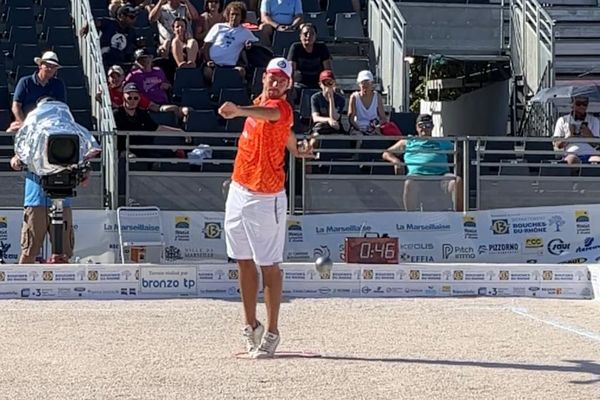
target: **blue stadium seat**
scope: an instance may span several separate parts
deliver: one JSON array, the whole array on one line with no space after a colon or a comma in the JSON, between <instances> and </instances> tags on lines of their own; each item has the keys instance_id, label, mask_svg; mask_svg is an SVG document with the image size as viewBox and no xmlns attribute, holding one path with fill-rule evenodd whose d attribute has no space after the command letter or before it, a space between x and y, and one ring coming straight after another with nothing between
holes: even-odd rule
<instances>
[{"instance_id":1,"label":"blue stadium seat","mask_svg":"<svg viewBox=\"0 0 600 400\"><path fill-rule=\"evenodd\" d=\"M226 121L225 132L230 132L241 133L243 129L245 121L245 118L235 118Z\"/></svg>"},{"instance_id":2,"label":"blue stadium seat","mask_svg":"<svg viewBox=\"0 0 600 400\"><path fill-rule=\"evenodd\" d=\"M201 68L181 68L176 70L174 81L173 94L176 96L181 96L183 88L205 88L206 86L203 75L203 72Z\"/></svg>"},{"instance_id":3,"label":"blue stadium seat","mask_svg":"<svg viewBox=\"0 0 600 400\"><path fill-rule=\"evenodd\" d=\"M107 8L108 2L105 0L89 0L90 5L92 9Z\"/></svg>"},{"instance_id":4,"label":"blue stadium seat","mask_svg":"<svg viewBox=\"0 0 600 400\"><path fill-rule=\"evenodd\" d=\"M212 92L215 94L220 93L220 89L231 88L243 88L244 84L241 76L238 71L232 68L222 67L216 67L214 71L212 86Z\"/></svg>"},{"instance_id":5,"label":"blue stadium seat","mask_svg":"<svg viewBox=\"0 0 600 400\"><path fill-rule=\"evenodd\" d=\"M81 86L85 86L86 81L81 64L76 66L65 66L59 69L57 76L64 82L67 87Z\"/></svg>"},{"instance_id":6,"label":"blue stadium seat","mask_svg":"<svg viewBox=\"0 0 600 400\"><path fill-rule=\"evenodd\" d=\"M370 68L368 59L360 58L332 58L332 68L334 73L337 78L348 77L356 77L359 71L371 69Z\"/></svg>"},{"instance_id":7,"label":"blue stadium seat","mask_svg":"<svg viewBox=\"0 0 600 400\"><path fill-rule=\"evenodd\" d=\"M11 122L11 111L8 109L0 109L0 131L5 131L9 126ZM12 139L12 137L10 138L6 138L8 139ZM11 143L7 143L8 146ZM6 156L10 157L10 154Z\"/></svg>"},{"instance_id":8,"label":"blue stadium seat","mask_svg":"<svg viewBox=\"0 0 600 400\"><path fill-rule=\"evenodd\" d=\"M416 135L416 120L419 114L411 112L392 112L390 116L390 121L394 122L399 128L403 135Z\"/></svg>"},{"instance_id":9,"label":"blue stadium seat","mask_svg":"<svg viewBox=\"0 0 600 400\"><path fill-rule=\"evenodd\" d=\"M302 8L304 13L319 12L321 11L321 6L320 8L319 0L302 0Z\"/></svg>"},{"instance_id":10,"label":"blue stadium seat","mask_svg":"<svg viewBox=\"0 0 600 400\"><path fill-rule=\"evenodd\" d=\"M35 20L35 16L30 5L29 7L10 7L8 8L4 17L4 21L8 27L15 26L31 26L35 27ZM35 28L33 29L35 33Z\"/></svg>"},{"instance_id":11,"label":"blue stadium seat","mask_svg":"<svg viewBox=\"0 0 600 400\"><path fill-rule=\"evenodd\" d=\"M86 87L82 86L76 87L67 87L67 103L71 109L91 109L91 98Z\"/></svg>"},{"instance_id":12,"label":"blue stadium seat","mask_svg":"<svg viewBox=\"0 0 600 400\"><path fill-rule=\"evenodd\" d=\"M15 77L17 81L21 78L25 76L29 76L33 74L39 68L35 65L31 65L27 64L29 65L17 65L15 73Z\"/></svg>"},{"instance_id":13,"label":"blue stadium seat","mask_svg":"<svg viewBox=\"0 0 600 400\"><path fill-rule=\"evenodd\" d=\"M39 40L35 30L35 26L11 26L9 33L9 42L13 45L17 43L22 44L38 44Z\"/></svg>"},{"instance_id":14,"label":"blue stadium seat","mask_svg":"<svg viewBox=\"0 0 600 400\"><path fill-rule=\"evenodd\" d=\"M76 39L75 41L74 31L72 27L61 27L49 26L46 37L47 42L53 45L76 45Z\"/></svg>"},{"instance_id":15,"label":"blue stadium seat","mask_svg":"<svg viewBox=\"0 0 600 400\"><path fill-rule=\"evenodd\" d=\"M246 90L247 89L231 89L227 88L225 89L221 89L219 96L218 104L220 105L227 101L230 101L238 105L245 106L250 105L250 99Z\"/></svg>"},{"instance_id":16,"label":"blue stadium seat","mask_svg":"<svg viewBox=\"0 0 600 400\"><path fill-rule=\"evenodd\" d=\"M205 88L183 88L181 98L181 105L186 106L192 107L194 109L211 109L212 107L209 90Z\"/></svg>"},{"instance_id":17,"label":"blue stadium seat","mask_svg":"<svg viewBox=\"0 0 600 400\"><path fill-rule=\"evenodd\" d=\"M70 6L70 0L41 0L40 5L43 8L69 8ZM102 6L107 7L107 3L105 0Z\"/></svg>"},{"instance_id":18,"label":"blue stadium seat","mask_svg":"<svg viewBox=\"0 0 600 400\"><path fill-rule=\"evenodd\" d=\"M367 41L368 39L364 33L361 18L358 13L337 13L335 20L335 37L336 41Z\"/></svg>"},{"instance_id":19,"label":"blue stadium seat","mask_svg":"<svg viewBox=\"0 0 600 400\"><path fill-rule=\"evenodd\" d=\"M251 91L254 96L258 95L262 93L263 87L263 75L265 71L266 68L256 68L254 72L251 87Z\"/></svg>"},{"instance_id":20,"label":"blue stadium seat","mask_svg":"<svg viewBox=\"0 0 600 400\"><path fill-rule=\"evenodd\" d=\"M4 84L0 86L0 109L10 109L12 104L12 99L9 92L8 87L6 84ZM2 130L1 127L0 130Z\"/></svg>"},{"instance_id":21,"label":"blue stadium seat","mask_svg":"<svg viewBox=\"0 0 600 400\"><path fill-rule=\"evenodd\" d=\"M273 38L272 49L275 56L287 56L292 44L299 41L299 33L296 31L286 32L288 31L275 31Z\"/></svg>"},{"instance_id":22,"label":"blue stadium seat","mask_svg":"<svg viewBox=\"0 0 600 400\"><path fill-rule=\"evenodd\" d=\"M306 89L306 88L302 90L300 97L300 114L302 118L307 119L311 119L311 103L310 101L313 94L314 94L320 91L317 89Z\"/></svg>"},{"instance_id":23,"label":"blue stadium seat","mask_svg":"<svg viewBox=\"0 0 600 400\"><path fill-rule=\"evenodd\" d=\"M72 19L70 15L69 9L65 8L48 8L43 12L42 25L42 31L45 33L50 26L72 27Z\"/></svg>"},{"instance_id":24,"label":"blue stadium seat","mask_svg":"<svg viewBox=\"0 0 600 400\"><path fill-rule=\"evenodd\" d=\"M174 112L154 112L150 111L150 115L154 121L155 122L160 125L170 126L175 127L177 127L177 118Z\"/></svg>"},{"instance_id":25,"label":"blue stadium seat","mask_svg":"<svg viewBox=\"0 0 600 400\"><path fill-rule=\"evenodd\" d=\"M219 124L218 119L216 115L213 111L207 110L193 110L189 114L185 130L189 132L217 132L222 130Z\"/></svg>"},{"instance_id":26,"label":"blue stadium seat","mask_svg":"<svg viewBox=\"0 0 600 400\"><path fill-rule=\"evenodd\" d=\"M303 19L305 23L306 22L312 23L317 31L317 40L321 40L328 41L332 39L329 30L327 23L327 18L325 12L308 12L305 11Z\"/></svg>"},{"instance_id":27,"label":"blue stadium seat","mask_svg":"<svg viewBox=\"0 0 600 400\"><path fill-rule=\"evenodd\" d=\"M12 53L13 66L24 65L33 65L35 57L39 57L42 52L42 48L37 44L20 44L18 43L14 45Z\"/></svg>"},{"instance_id":28,"label":"blue stadium seat","mask_svg":"<svg viewBox=\"0 0 600 400\"><path fill-rule=\"evenodd\" d=\"M327 19L333 23L335 20L336 14L341 13L351 13L354 11L352 5L352 0L328 0L327 9Z\"/></svg>"},{"instance_id":29,"label":"blue stadium seat","mask_svg":"<svg viewBox=\"0 0 600 400\"><path fill-rule=\"evenodd\" d=\"M81 110L79 109L71 110L71 114L72 114L76 122L89 130L95 130L94 121L89 108Z\"/></svg>"},{"instance_id":30,"label":"blue stadium seat","mask_svg":"<svg viewBox=\"0 0 600 400\"><path fill-rule=\"evenodd\" d=\"M53 51L58 55L61 65L66 66L70 66L81 65L81 60L78 46L68 45L57 45L52 47Z\"/></svg>"},{"instance_id":31,"label":"blue stadium seat","mask_svg":"<svg viewBox=\"0 0 600 400\"><path fill-rule=\"evenodd\" d=\"M6 0L3 2L6 6L13 7L29 7L29 9L32 5L33 0Z\"/></svg>"}]
</instances>

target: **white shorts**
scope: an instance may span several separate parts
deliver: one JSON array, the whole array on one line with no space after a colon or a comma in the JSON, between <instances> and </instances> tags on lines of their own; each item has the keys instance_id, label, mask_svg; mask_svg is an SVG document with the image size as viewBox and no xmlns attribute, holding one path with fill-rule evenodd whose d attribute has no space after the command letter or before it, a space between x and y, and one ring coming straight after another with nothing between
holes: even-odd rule
<instances>
[{"instance_id":1,"label":"white shorts","mask_svg":"<svg viewBox=\"0 0 600 400\"><path fill-rule=\"evenodd\" d=\"M281 263L283 259L286 231L286 219L287 199L285 191L274 194L263 194L250 191L232 180L226 202L224 227L228 257L245 261L251 259L259 266L266 266Z\"/></svg>"}]
</instances>

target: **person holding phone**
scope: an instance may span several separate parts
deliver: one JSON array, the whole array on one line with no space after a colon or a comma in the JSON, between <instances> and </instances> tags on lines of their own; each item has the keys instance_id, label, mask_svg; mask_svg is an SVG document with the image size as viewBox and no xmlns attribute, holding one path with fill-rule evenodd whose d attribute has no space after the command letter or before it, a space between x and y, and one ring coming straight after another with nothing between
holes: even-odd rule
<instances>
[{"instance_id":1,"label":"person holding phone","mask_svg":"<svg viewBox=\"0 0 600 400\"><path fill-rule=\"evenodd\" d=\"M596 162L600 162L600 152L593 145L593 143L586 142L584 138L600 138L600 120L587 112L589 101L588 97L573 97L571 103L572 112L559 118L556 123L554 133L554 149L564 151L564 155L563 160L570 164L574 164ZM583 139L577 141L569 140L572 137L580 137Z\"/></svg>"}]
</instances>

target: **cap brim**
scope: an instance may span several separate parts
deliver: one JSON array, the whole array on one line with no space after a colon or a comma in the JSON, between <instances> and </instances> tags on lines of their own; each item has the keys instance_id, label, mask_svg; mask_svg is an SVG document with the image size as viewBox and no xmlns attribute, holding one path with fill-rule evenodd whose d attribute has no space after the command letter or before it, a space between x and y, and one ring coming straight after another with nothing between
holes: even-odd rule
<instances>
[{"instance_id":1,"label":"cap brim","mask_svg":"<svg viewBox=\"0 0 600 400\"><path fill-rule=\"evenodd\" d=\"M43 59L39 57L35 57L34 59L34 63L38 65L38 66L44 63L50 64L56 66L60 68L61 66L60 64L55 61L51 60L43 60Z\"/></svg>"},{"instance_id":2,"label":"cap brim","mask_svg":"<svg viewBox=\"0 0 600 400\"><path fill-rule=\"evenodd\" d=\"M265 71L268 73L277 76L283 77L289 80L291 80L291 77L286 73L282 70L277 68L272 68L274 69L269 69Z\"/></svg>"}]
</instances>

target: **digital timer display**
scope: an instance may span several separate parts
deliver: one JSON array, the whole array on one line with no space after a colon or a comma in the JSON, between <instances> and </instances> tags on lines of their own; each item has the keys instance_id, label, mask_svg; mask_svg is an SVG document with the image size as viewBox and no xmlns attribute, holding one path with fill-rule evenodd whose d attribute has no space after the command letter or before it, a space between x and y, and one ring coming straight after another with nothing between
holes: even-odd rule
<instances>
[{"instance_id":1,"label":"digital timer display","mask_svg":"<svg viewBox=\"0 0 600 400\"><path fill-rule=\"evenodd\" d=\"M345 239L345 260L347 263L370 264L398 264L398 239L387 237L350 237Z\"/></svg>"}]
</instances>

